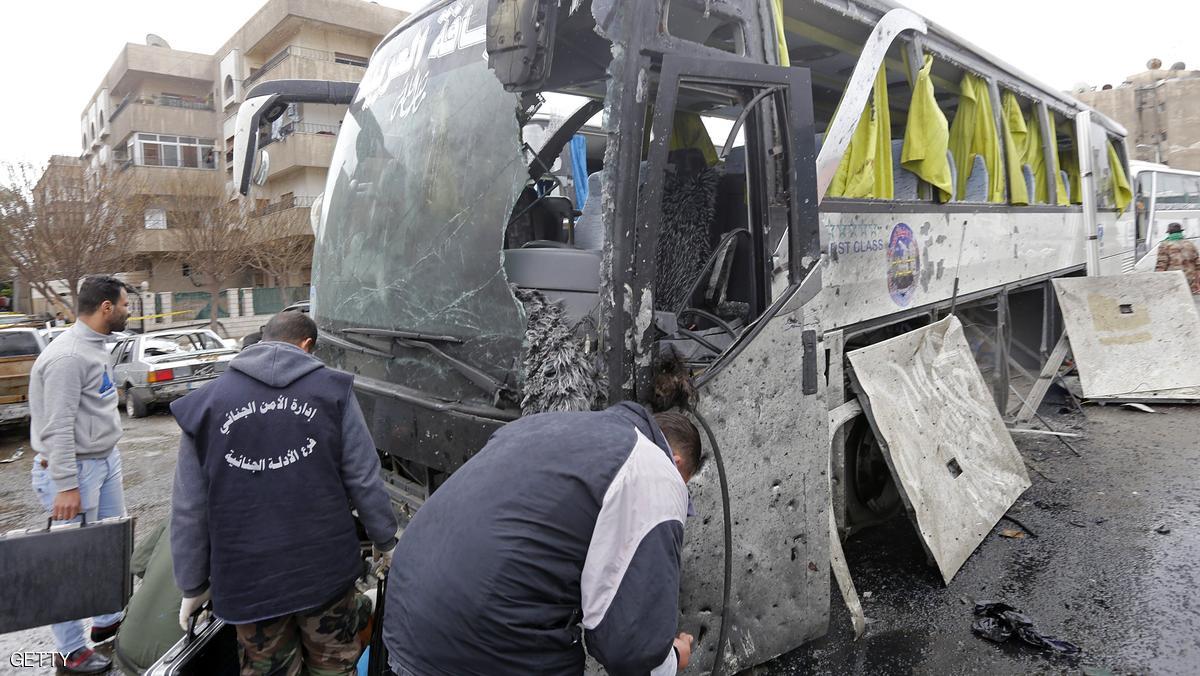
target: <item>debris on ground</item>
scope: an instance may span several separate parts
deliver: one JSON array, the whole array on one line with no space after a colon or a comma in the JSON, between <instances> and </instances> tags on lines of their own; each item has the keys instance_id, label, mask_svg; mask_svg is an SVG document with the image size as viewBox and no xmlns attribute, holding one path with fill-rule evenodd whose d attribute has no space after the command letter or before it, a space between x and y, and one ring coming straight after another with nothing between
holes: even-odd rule
<instances>
[{"instance_id":1,"label":"debris on ground","mask_svg":"<svg viewBox=\"0 0 1200 676\"><path fill-rule=\"evenodd\" d=\"M1009 433L1019 433L1035 435L1055 436L1062 438L1083 438L1082 434L1062 432L1058 431L1043 430L1015 427L1008 427Z\"/></svg>"},{"instance_id":2,"label":"debris on ground","mask_svg":"<svg viewBox=\"0 0 1200 676\"><path fill-rule=\"evenodd\" d=\"M1121 407L1126 409L1135 410L1147 413L1159 413L1158 411L1144 404L1133 402L1121 404Z\"/></svg>"},{"instance_id":3,"label":"debris on ground","mask_svg":"<svg viewBox=\"0 0 1200 676\"><path fill-rule=\"evenodd\" d=\"M1165 525L1161 525L1155 529L1155 532L1163 535L1168 534L1172 531L1169 527Z\"/></svg>"},{"instance_id":4,"label":"debris on ground","mask_svg":"<svg viewBox=\"0 0 1200 676\"><path fill-rule=\"evenodd\" d=\"M1018 526L1027 534L1031 537L1036 538L1038 537L1037 533L1026 525L1009 514L1004 514L1001 519L1006 520ZM1020 536L1010 536L1006 535L1005 537L1024 537L1024 535ZM1003 530L1001 534L1003 535Z\"/></svg>"},{"instance_id":5,"label":"debris on ground","mask_svg":"<svg viewBox=\"0 0 1200 676\"><path fill-rule=\"evenodd\" d=\"M18 447L18 449L9 457L0 461L0 464L6 464L14 462L24 456L24 447Z\"/></svg>"},{"instance_id":6,"label":"debris on ground","mask_svg":"<svg viewBox=\"0 0 1200 676\"><path fill-rule=\"evenodd\" d=\"M984 601L976 604L974 611L976 618L972 625L972 631L983 638L996 643L1004 643L1015 634L1024 643L1038 648L1051 650L1064 655L1072 655L1080 653L1081 649L1072 643L1042 633L1036 628L1032 619L1010 605L1000 602Z\"/></svg>"},{"instance_id":7,"label":"debris on ground","mask_svg":"<svg viewBox=\"0 0 1200 676\"><path fill-rule=\"evenodd\" d=\"M1006 538L1019 539L1023 539L1026 537L1026 533L1022 531L1014 529L1002 529L999 533L999 535Z\"/></svg>"}]
</instances>

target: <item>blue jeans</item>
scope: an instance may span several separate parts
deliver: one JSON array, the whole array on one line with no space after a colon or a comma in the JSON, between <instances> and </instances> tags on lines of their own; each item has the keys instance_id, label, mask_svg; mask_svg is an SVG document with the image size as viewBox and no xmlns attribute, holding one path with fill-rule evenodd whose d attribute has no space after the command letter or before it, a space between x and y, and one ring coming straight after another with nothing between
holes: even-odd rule
<instances>
[{"instance_id":1,"label":"blue jeans","mask_svg":"<svg viewBox=\"0 0 1200 676\"><path fill-rule=\"evenodd\" d=\"M125 516L126 510L123 489L120 451L114 448L108 457L100 459L77 459L78 479L82 510L89 522L112 517ZM87 645L83 620L74 620L51 625L59 653L69 653ZM41 465L43 458L39 453L34 459L32 473L32 486L47 511L51 510L57 490L48 470ZM93 617L93 626L109 626L123 619L122 611L112 614ZM68 583L86 584L85 579ZM72 522L79 522L81 517L76 517Z\"/></svg>"}]
</instances>

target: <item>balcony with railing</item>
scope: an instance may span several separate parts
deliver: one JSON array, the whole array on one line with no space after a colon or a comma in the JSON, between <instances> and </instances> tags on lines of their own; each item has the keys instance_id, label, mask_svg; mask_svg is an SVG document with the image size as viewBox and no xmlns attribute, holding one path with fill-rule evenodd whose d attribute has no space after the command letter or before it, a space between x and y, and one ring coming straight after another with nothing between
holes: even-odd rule
<instances>
[{"instance_id":1,"label":"balcony with railing","mask_svg":"<svg viewBox=\"0 0 1200 676\"><path fill-rule=\"evenodd\" d=\"M352 55L297 46L289 45L263 63L261 67L252 70L251 75L243 81L244 87L248 90L259 81L282 79L317 79L359 81L368 63L366 58Z\"/></svg>"},{"instance_id":2,"label":"balcony with railing","mask_svg":"<svg viewBox=\"0 0 1200 676\"><path fill-rule=\"evenodd\" d=\"M109 118L110 122L115 121L130 104L145 105L151 105L192 110L215 111L215 107L211 97L204 99L197 97L184 97L165 95L150 95L138 93L131 93L126 95L114 109Z\"/></svg>"},{"instance_id":3,"label":"balcony with railing","mask_svg":"<svg viewBox=\"0 0 1200 676\"><path fill-rule=\"evenodd\" d=\"M316 200L316 196L287 196L275 202L262 205L253 210L252 215L256 217L261 217L283 212L290 209L303 208L308 208L314 205Z\"/></svg>"},{"instance_id":4,"label":"balcony with railing","mask_svg":"<svg viewBox=\"0 0 1200 676\"><path fill-rule=\"evenodd\" d=\"M328 167L332 158L338 126L297 121L285 124L271 132L264 131L259 140L259 147L267 150L270 157L268 178L272 178L298 167Z\"/></svg>"},{"instance_id":5,"label":"balcony with railing","mask_svg":"<svg viewBox=\"0 0 1200 676\"><path fill-rule=\"evenodd\" d=\"M259 147L265 147L277 142L282 141L295 134L309 134L335 136L339 130L339 125L322 124L299 121L294 121L281 125L277 130L265 131L259 141Z\"/></svg>"},{"instance_id":6,"label":"balcony with railing","mask_svg":"<svg viewBox=\"0 0 1200 676\"><path fill-rule=\"evenodd\" d=\"M162 133L211 138L218 135L219 123L213 102L200 99L143 95L131 95L124 98L114 110L109 119L112 140L118 143L125 140L131 132Z\"/></svg>"}]
</instances>

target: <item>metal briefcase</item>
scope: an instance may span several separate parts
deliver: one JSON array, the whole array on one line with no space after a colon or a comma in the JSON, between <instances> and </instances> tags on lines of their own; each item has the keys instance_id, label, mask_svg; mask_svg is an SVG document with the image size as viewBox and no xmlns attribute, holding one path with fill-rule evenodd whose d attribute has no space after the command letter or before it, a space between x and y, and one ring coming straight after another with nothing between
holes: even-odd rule
<instances>
[{"instance_id":1,"label":"metal briefcase","mask_svg":"<svg viewBox=\"0 0 1200 676\"><path fill-rule=\"evenodd\" d=\"M4 597L0 604L0 634L119 611L124 608L133 591L133 579L130 562L133 546L133 518L117 517L92 523L72 524L13 531L0 535L0 588Z\"/></svg>"}]
</instances>

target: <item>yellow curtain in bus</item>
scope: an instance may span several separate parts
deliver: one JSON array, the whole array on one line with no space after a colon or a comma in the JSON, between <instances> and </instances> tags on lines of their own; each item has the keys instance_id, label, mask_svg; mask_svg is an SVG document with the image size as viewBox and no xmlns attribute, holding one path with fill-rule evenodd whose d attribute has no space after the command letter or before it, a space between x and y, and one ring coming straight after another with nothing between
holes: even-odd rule
<instances>
[{"instance_id":1,"label":"yellow curtain in bus","mask_svg":"<svg viewBox=\"0 0 1200 676\"><path fill-rule=\"evenodd\" d=\"M891 127L885 67L881 67L876 79L871 102L864 110L828 191L828 196L865 199L894 199L894 181L892 168Z\"/></svg>"},{"instance_id":2,"label":"yellow curtain in bus","mask_svg":"<svg viewBox=\"0 0 1200 676\"><path fill-rule=\"evenodd\" d=\"M1071 140L1072 151L1059 158L1063 170L1067 172L1067 183L1069 187L1070 204L1082 204L1081 179L1078 156L1079 149L1072 121L1064 125L1062 129Z\"/></svg>"},{"instance_id":3,"label":"yellow curtain in bus","mask_svg":"<svg viewBox=\"0 0 1200 676\"><path fill-rule=\"evenodd\" d=\"M1111 171L1115 202L1119 212L1124 212L1132 200L1132 189L1119 156L1112 141L1108 139L1107 144L1109 166Z\"/></svg>"},{"instance_id":4,"label":"yellow curtain in bus","mask_svg":"<svg viewBox=\"0 0 1200 676\"><path fill-rule=\"evenodd\" d=\"M676 112L673 118L672 132L669 141L669 151L689 149L697 149L701 154L709 167L714 166L718 160L718 156L707 130L699 114L687 112Z\"/></svg>"},{"instance_id":5,"label":"yellow curtain in bus","mask_svg":"<svg viewBox=\"0 0 1200 676\"><path fill-rule=\"evenodd\" d=\"M1029 134L1024 115L1015 94L1005 91L1002 99L1003 129L1005 144L1005 159L1011 193L1011 203L1015 205L1027 205L1031 203L1023 171L1028 148Z\"/></svg>"},{"instance_id":6,"label":"yellow curtain in bus","mask_svg":"<svg viewBox=\"0 0 1200 676\"><path fill-rule=\"evenodd\" d=\"M950 128L950 149L958 169L957 199L964 199L967 185L975 155L982 156L989 175L988 202L1005 202L1005 181L999 148L1000 142L987 83L981 78L968 72L963 78L960 87L959 107Z\"/></svg>"},{"instance_id":7,"label":"yellow curtain in bus","mask_svg":"<svg viewBox=\"0 0 1200 676\"><path fill-rule=\"evenodd\" d=\"M1049 135L1047 142L1049 146L1054 164L1052 168L1056 187L1056 200L1058 205L1063 206L1069 206L1070 202L1070 197L1063 179L1062 172L1064 168L1061 161L1059 152L1056 127L1054 113L1050 113Z\"/></svg>"},{"instance_id":8,"label":"yellow curtain in bus","mask_svg":"<svg viewBox=\"0 0 1200 676\"><path fill-rule=\"evenodd\" d=\"M1030 195L1031 203L1042 204L1049 204L1049 197L1045 149L1043 144L1041 127L1037 105L1031 107L1030 111L1025 120L1028 134L1024 160L1024 164L1029 165L1033 173L1035 189L1034 195Z\"/></svg>"},{"instance_id":9,"label":"yellow curtain in bus","mask_svg":"<svg viewBox=\"0 0 1200 676\"><path fill-rule=\"evenodd\" d=\"M940 191L940 201L947 202L951 200L955 188L952 182L952 174L947 156L949 140L949 128L947 119L936 101L931 75L933 57L926 54L923 66L918 73L908 114L901 160L901 166Z\"/></svg>"},{"instance_id":10,"label":"yellow curtain in bus","mask_svg":"<svg viewBox=\"0 0 1200 676\"><path fill-rule=\"evenodd\" d=\"M773 17L777 41L779 65L784 66L790 66L790 57L787 46L784 24L784 13L782 4L782 0L773 0L772 5Z\"/></svg>"}]
</instances>

